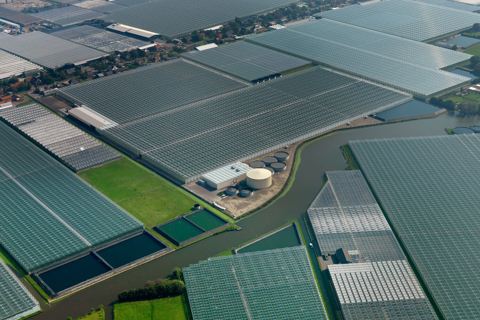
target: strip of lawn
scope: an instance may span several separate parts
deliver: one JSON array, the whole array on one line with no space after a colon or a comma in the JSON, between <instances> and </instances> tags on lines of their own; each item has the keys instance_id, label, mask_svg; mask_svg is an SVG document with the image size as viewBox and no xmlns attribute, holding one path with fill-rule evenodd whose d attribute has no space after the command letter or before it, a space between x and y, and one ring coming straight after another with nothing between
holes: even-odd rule
<instances>
[{"instance_id":1,"label":"strip of lawn","mask_svg":"<svg viewBox=\"0 0 480 320\"><path fill-rule=\"evenodd\" d=\"M79 173L79 176L146 225L149 228L172 219L181 214L188 213L195 202L192 198L183 193L178 187L172 185L156 175L126 158L123 158L117 161L109 163L101 167L91 169Z\"/></svg>"},{"instance_id":2,"label":"strip of lawn","mask_svg":"<svg viewBox=\"0 0 480 320\"><path fill-rule=\"evenodd\" d=\"M183 296L146 301L131 302L115 304L114 309L114 320L171 320L191 320L191 318L188 303L184 294Z\"/></svg>"}]
</instances>

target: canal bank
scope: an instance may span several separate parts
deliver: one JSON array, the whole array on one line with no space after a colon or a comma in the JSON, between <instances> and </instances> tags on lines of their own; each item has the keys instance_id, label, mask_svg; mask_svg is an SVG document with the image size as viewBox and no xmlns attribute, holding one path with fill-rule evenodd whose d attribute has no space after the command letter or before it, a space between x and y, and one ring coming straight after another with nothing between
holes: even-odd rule
<instances>
[{"instance_id":1,"label":"canal bank","mask_svg":"<svg viewBox=\"0 0 480 320\"><path fill-rule=\"evenodd\" d=\"M74 318L83 315L93 307L103 304L106 309L106 319L112 319L113 304L117 298L118 293L130 289L142 287L147 280L154 280L168 275L174 267L185 267L218 254L271 231L292 220L303 221L303 215L323 185L325 171L342 170L347 166L339 147L351 140L432 135L446 135L445 128L478 125L480 121L478 117L466 118L456 117L451 112L435 118L411 121L340 131L319 139L311 143L302 150L300 163L290 190L268 207L237 223L243 230L220 234L181 249L155 260L125 272L115 277L85 289L73 295L51 305L42 305L44 312L32 319L57 319L62 320L70 316ZM300 225L306 237L305 225Z\"/></svg>"}]
</instances>

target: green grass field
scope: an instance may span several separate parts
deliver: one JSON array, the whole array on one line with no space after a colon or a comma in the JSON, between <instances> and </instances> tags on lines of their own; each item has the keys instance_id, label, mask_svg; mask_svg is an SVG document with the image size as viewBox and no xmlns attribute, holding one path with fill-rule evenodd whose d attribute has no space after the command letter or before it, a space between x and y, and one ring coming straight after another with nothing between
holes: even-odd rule
<instances>
[{"instance_id":1,"label":"green grass field","mask_svg":"<svg viewBox=\"0 0 480 320\"><path fill-rule=\"evenodd\" d=\"M105 311L103 307L102 306L97 309L98 310L93 311L86 315L82 317L75 319L76 320L105 320Z\"/></svg>"},{"instance_id":2,"label":"green grass field","mask_svg":"<svg viewBox=\"0 0 480 320\"><path fill-rule=\"evenodd\" d=\"M188 303L185 296L184 295L176 297L154 300L123 303L115 304L114 309L114 320L191 320L191 318Z\"/></svg>"},{"instance_id":3,"label":"green grass field","mask_svg":"<svg viewBox=\"0 0 480 320\"><path fill-rule=\"evenodd\" d=\"M480 56L480 46L476 46L466 51L465 52L465 53L473 55Z\"/></svg>"},{"instance_id":4,"label":"green grass field","mask_svg":"<svg viewBox=\"0 0 480 320\"><path fill-rule=\"evenodd\" d=\"M79 176L145 224L149 228L172 219L181 214L188 213L193 206L195 201L182 192L181 189L173 185L130 160L125 157L117 161L109 163L101 167L91 169L79 173Z\"/></svg>"}]
</instances>

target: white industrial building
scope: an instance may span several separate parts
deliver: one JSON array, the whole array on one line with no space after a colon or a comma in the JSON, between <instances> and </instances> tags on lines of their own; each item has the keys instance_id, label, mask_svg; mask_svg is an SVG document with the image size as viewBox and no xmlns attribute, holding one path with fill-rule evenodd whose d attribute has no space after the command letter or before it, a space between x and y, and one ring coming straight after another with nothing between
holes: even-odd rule
<instances>
[{"instance_id":1,"label":"white industrial building","mask_svg":"<svg viewBox=\"0 0 480 320\"><path fill-rule=\"evenodd\" d=\"M253 170L249 166L239 162L232 165L226 166L210 172L202 176L202 178L206 183L209 186L217 190L222 189L235 184L245 179L247 171Z\"/></svg>"}]
</instances>

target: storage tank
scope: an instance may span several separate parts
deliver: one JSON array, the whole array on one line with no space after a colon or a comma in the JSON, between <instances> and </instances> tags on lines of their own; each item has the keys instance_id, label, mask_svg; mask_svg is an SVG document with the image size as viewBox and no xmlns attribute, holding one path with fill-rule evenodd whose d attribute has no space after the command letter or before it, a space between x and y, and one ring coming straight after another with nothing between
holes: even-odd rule
<instances>
[{"instance_id":1,"label":"storage tank","mask_svg":"<svg viewBox=\"0 0 480 320\"><path fill-rule=\"evenodd\" d=\"M457 127L452 130L453 135L454 134L472 134L475 132L471 129L466 127Z\"/></svg>"},{"instance_id":2,"label":"storage tank","mask_svg":"<svg viewBox=\"0 0 480 320\"><path fill-rule=\"evenodd\" d=\"M271 164L271 168L273 168L275 172L278 172L285 171L287 167L285 163L283 162L276 162L278 163L273 163Z\"/></svg>"},{"instance_id":3,"label":"storage tank","mask_svg":"<svg viewBox=\"0 0 480 320\"><path fill-rule=\"evenodd\" d=\"M275 159L276 157L278 161L285 161L289 159L289 153L288 153L284 151L278 151L280 152L276 152L274 156L275 156Z\"/></svg>"},{"instance_id":4,"label":"storage tank","mask_svg":"<svg viewBox=\"0 0 480 320\"><path fill-rule=\"evenodd\" d=\"M480 126L473 126L472 129L474 132L475 133L480 133Z\"/></svg>"},{"instance_id":5,"label":"storage tank","mask_svg":"<svg viewBox=\"0 0 480 320\"><path fill-rule=\"evenodd\" d=\"M277 158L270 156L266 156L268 157L263 158L263 162L268 166L269 166L273 163L277 162L278 161Z\"/></svg>"},{"instance_id":6,"label":"storage tank","mask_svg":"<svg viewBox=\"0 0 480 320\"><path fill-rule=\"evenodd\" d=\"M262 189L270 187L272 183L272 174L269 170L261 168L256 168L258 169L253 169L247 172L246 179L247 186L253 189Z\"/></svg>"},{"instance_id":7,"label":"storage tank","mask_svg":"<svg viewBox=\"0 0 480 320\"><path fill-rule=\"evenodd\" d=\"M266 164L262 161L254 161L250 163L250 167L253 168L262 168L266 167Z\"/></svg>"}]
</instances>

